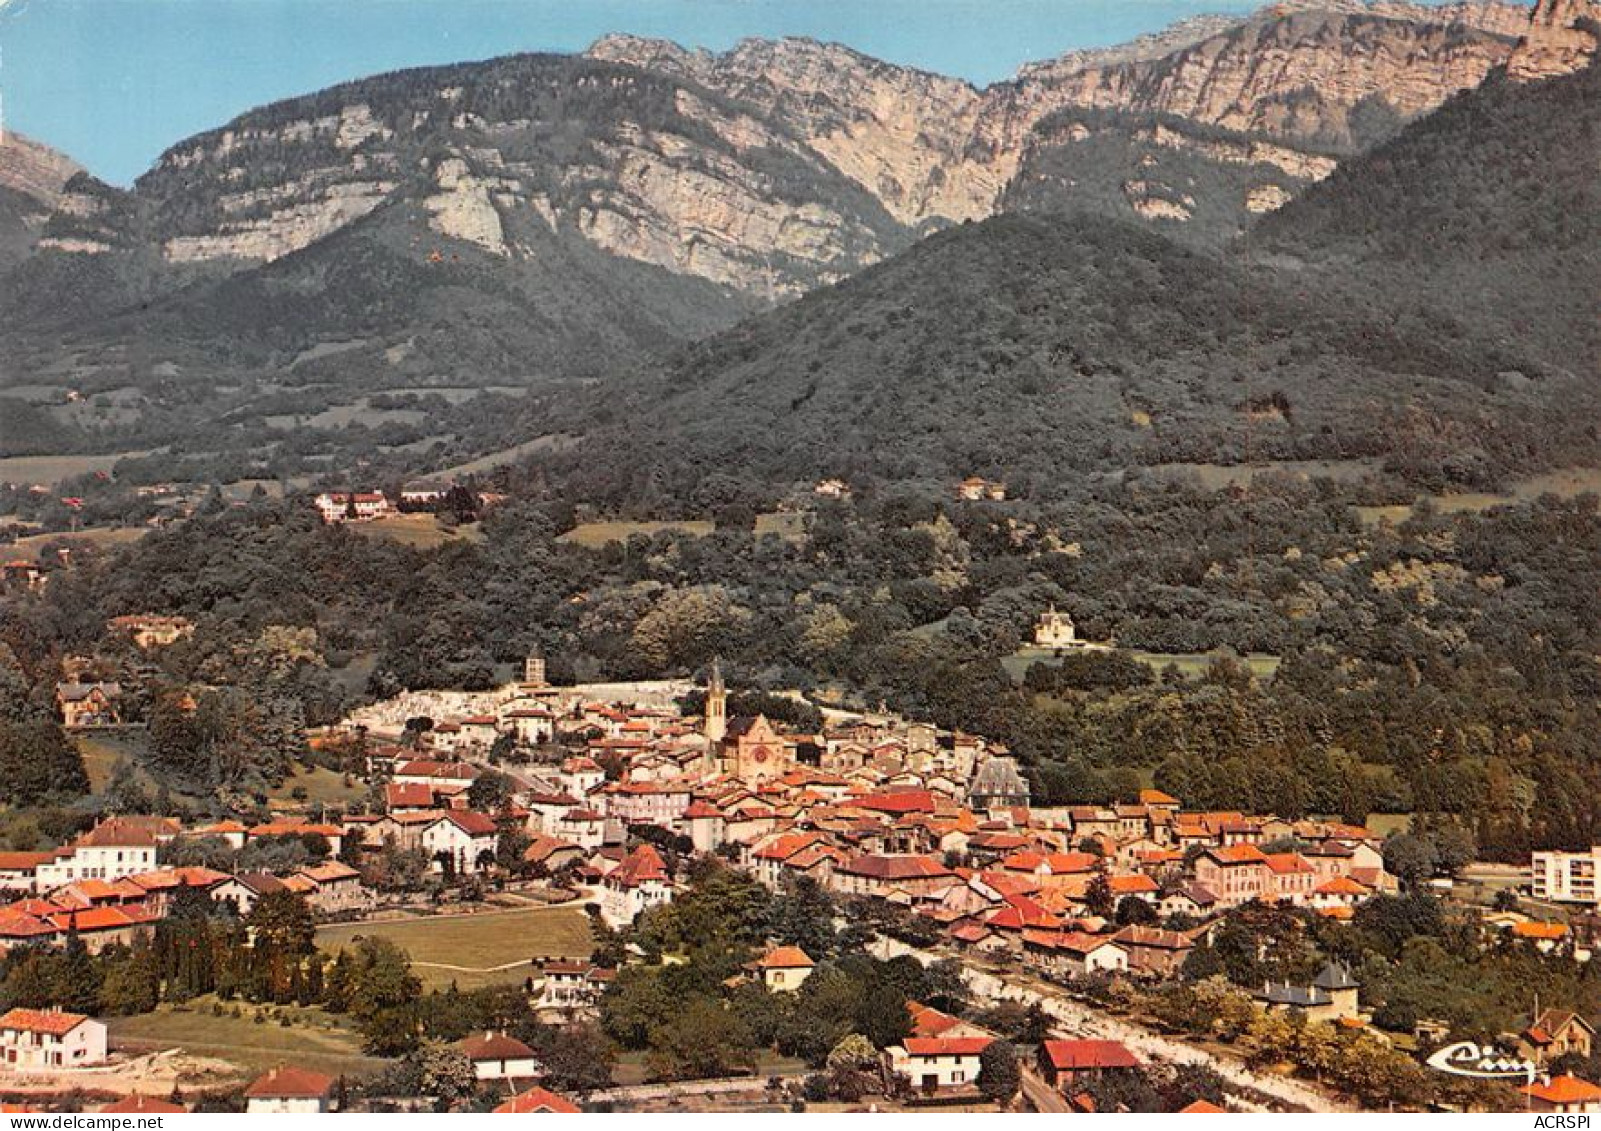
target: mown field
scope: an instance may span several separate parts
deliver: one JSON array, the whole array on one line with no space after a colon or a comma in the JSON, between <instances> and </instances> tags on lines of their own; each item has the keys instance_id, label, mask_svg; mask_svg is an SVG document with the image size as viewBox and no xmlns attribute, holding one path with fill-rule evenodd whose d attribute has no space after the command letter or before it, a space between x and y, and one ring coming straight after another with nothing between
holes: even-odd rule
<instances>
[{"instance_id":1,"label":"mown field","mask_svg":"<svg viewBox=\"0 0 1601 1131\"><path fill-rule=\"evenodd\" d=\"M315 805L319 804L340 805L361 799L367 792L366 788L354 780L347 786L344 775L319 766L297 766L291 776L269 792L269 800L274 803ZM302 792L304 796L297 796L297 792Z\"/></svg>"},{"instance_id":2,"label":"mown field","mask_svg":"<svg viewBox=\"0 0 1601 1131\"><path fill-rule=\"evenodd\" d=\"M21 456L0 458L0 482L36 483L53 485L66 479L98 471L110 471L120 459L147 456L149 451L128 451L117 453L97 455Z\"/></svg>"},{"instance_id":3,"label":"mown field","mask_svg":"<svg viewBox=\"0 0 1601 1131\"><path fill-rule=\"evenodd\" d=\"M148 528L141 526L125 527L96 527L83 529L76 532L58 532L27 536L10 543L0 543L0 553L9 558L31 561L37 561L41 550L45 545L59 542L89 544L105 547L124 545L140 540L148 532Z\"/></svg>"},{"instance_id":4,"label":"mown field","mask_svg":"<svg viewBox=\"0 0 1601 1131\"><path fill-rule=\"evenodd\" d=\"M1573 498L1586 493L1601 493L1601 468L1565 468L1533 476L1514 482L1506 494L1472 493L1427 496L1431 504L1441 513L1480 512L1494 507L1535 500L1546 493L1563 498ZM1414 506L1408 504L1383 506L1362 506L1354 508L1365 525L1376 526L1383 522L1398 524L1410 517Z\"/></svg>"},{"instance_id":5,"label":"mown field","mask_svg":"<svg viewBox=\"0 0 1601 1131\"><path fill-rule=\"evenodd\" d=\"M386 538L414 548L431 549L452 541L478 541L483 538L478 524L452 527L447 526L431 513L394 514L371 522L350 523L348 528L366 537Z\"/></svg>"},{"instance_id":6,"label":"mown field","mask_svg":"<svg viewBox=\"0 0 1601 1131\"><path fill-rule=\"evenodd\" d=\"M586 958L594 949L587 916L578 907L534 908L379 922L329 925L318 929L318 946L331 951L365 936L385 937L410 954L414 970L425 986L443 988L454 982L462 989L522 981L531 975L530 963L535 959L555 957Z\"/></svg>"},{"instance_id":7,"label":"mown field","mask_svg":"<svg viewBox=\"0 0 1601 1131\"><path fill-rule=\"evenodd\" d=\"M1199 678L1211 664L1224 653L1157 653L1125 648L1126 654L1160 672L1171 664L1186 678ZM1053 662L1056 658L1054 649L1026 646L1001 662L1014 680L1021 681L1030 665L1037 661ZM1270 679L1276 673L1281 661L1279 656L1262 653L1251 653L1237 658L1259 679Z\"/></svg>"},{"instance_id":8,"label":"mown field","mask_svg":"<svg viewBox=\"0 0 1601 1131\"><path fill-rule=\"evenodd\" d=\"M622 542L636 534L651 536L666 531L676 531L697 537L713 534L716 527L712 520L618 521L584 522L562 536L560 540L589 548L597 548L612 542ZM753 532L758 538L770 534L794 541L804 536L806 515L799 512L771 512L757 515Z\"/></svg>"},{"instance_id":9,"label":"mown field","mask_svg":"<svg viewBox=\"0 0 1601 1131\"><path fill-rule=\"evenodd\" d=\"M362 1054L360 1036L346 1020L315 1008L255 1006L243 1003L219 1002L208 996L179 1007L164 1006L153 1013L109 1019L112 1048L141 1054L179 1046L194 1055L228 1060L254 1073L288 1062L334 1075L357 1075L379 1071L385 1061ZM213 1006L220 1006L221 1016L214 1014Z\"/></svg>"}]
</instances>

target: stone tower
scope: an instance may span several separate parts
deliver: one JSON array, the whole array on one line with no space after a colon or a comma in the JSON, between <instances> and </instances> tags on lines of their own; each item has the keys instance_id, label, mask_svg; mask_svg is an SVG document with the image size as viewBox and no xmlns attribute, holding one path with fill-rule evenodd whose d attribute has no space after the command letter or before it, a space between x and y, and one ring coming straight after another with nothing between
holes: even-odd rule
<instances>
[{"instance_id":1,"label":"stone tower","mask_svg":"<svg viewBox=\"0 0 1601 1131\"><path fill-rule=\"evenodd\" d=\"M715 746L723 741L727 732L726 691L720 669L719 661L714 658L708 678L704 716L704 734L711 746Z\"/></svg>"}]
</instances>

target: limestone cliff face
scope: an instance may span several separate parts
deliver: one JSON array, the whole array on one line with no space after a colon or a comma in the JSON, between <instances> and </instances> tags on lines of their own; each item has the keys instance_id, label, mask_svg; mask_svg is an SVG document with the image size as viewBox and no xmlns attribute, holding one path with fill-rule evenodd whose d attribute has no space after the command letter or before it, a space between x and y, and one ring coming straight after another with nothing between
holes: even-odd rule
<instances>
[{"instance_id":1,"label":"limestone cliff face","mask_svg":"<svg viewBox=\"0 0 1601 1131\"><path fill-rule=\"evenodd\" d=\"M60 204L65 184L82 169L67 156L12 131L0 132L0 186L9 189L51 208Z\"/></svg>"},{"instance_id":2,"label":"limestone cliff face","mask_svg":"<svg viewBox=\"0 0 1601 1131\"><path fill-rule=\"evenodd\" d=\"M1162 57L1081 68L1038 69L1017 93L1017 99L1044 108L1071 106L1165 113L1234 130L1256 132L1288 142L1354 149L1360 140L1351 120L1358 107L1372 100L1404 119L1428 111L1458 91L1477 85L1491 68L1505 61L1514 45L1509 36L1461 23L1314 10L1262 15Z\"/></svg>"},{"instance_id":3,"label":"limestone cliff face","mask_svg":"<svg viewBox=\"0 0 1601 1131\"><path fill-rule=\"evenodd\" d=\"M259 111L171 149L136 187L149 230L169 262L271 262L393 205L413 204L421 223L414 233L422 257L444 237L508 258L532 256L538 233L576 233L606 251L746 291L781 297L840 278L901 246L910 238L873 197L804 143L751 109L668 76L581 59L523 56L489 63L381 76Z\"/></svg>"},{"instance_id":4,"label":"limestone cliff face","mask_svg":"<svg viewBox=\"0 0 1601 1131\"><path fill-rule=\"evenodd\" d=\"M658 40L612 35L591 46L591 56L679 76L752 104L786 124L818 153L877 196L898 220L909 225L956 222L992 214L1016 176L1042 119L1066 108L1091 108L1173 116L1261 136L1292 155L1304 149L1352 151L1364 144L1362 115L1399 121L1427 111L1458 91L1478 84L1491 68L1505 61L1529 19L1528 9L1508 3L1467 3L1435 8L1389 0L1297 0L1245 20L1203 16L1117 48L1077 52L1021 69L1016 80L981 90L963 82L874 61L846 48L804 40L748 41L723 54L692 51ZM1172 218L1173 209L1142 205L1140 212Z\"/></svg>"},{"instance_id":5,"label":"limestone cliff face","mask_svg":"<svg viewBox=\"0 0 1601 1131\"><path fill-rule=\"evenodd\" d=\"M1596 0L1541 0L1531 26L1528 8L1486 0L1431 9L1397 0L1291 0L1246 19L1200 17L1116 48L1078 52L1024 68L1014 80L987 87L874 60L844 47L803 40L749 41L719 55L629 36L601 39L584 57L526 56L379 76L262 109L173 147L125 198L65 191L70 170L22 146L0 147L0 186L14 181L59 210L41 246L66 253L153 246L169 264L244 266L277 260L353 226L400 215L420 257L453 242L503 260L529 260L553 237L769 299L794 295L874 263L929 228L986 217L1023 199L1037 207L1051 192L1079 200L1088 181L1123 210L1164 224L1205 222L1218 232L1284 202L1347 155L1509 62L1527 78L1570 67L1594 42L1582 21ZM1071 111L1125 115L1118 123L1061 121Z\"/></svg>"},{"instance_id":6,"label":"limestone cliff face","mask_svg":"<svg viewBox=\"0 0 1601 1131\"><path fill-rule=\"evenodd\" d=\"M932 217L957 220L987 216L1015 164L1016 154L997 154L972 148L986 97L973 85L954 79L883 63L841 46L796 39L777 41L747 40L723 55L687 50L669 42L611 35L590 47L591 56L677 75L749 103L790 126L808 145L848 176L874 193L900 222L914 225Z\"/></svg>"},{"instance_id":7,"label":"limestone cliff face","mask_svg":"<svg viewBox=\"0 0 1601 1131\"><path fill-rule=\"evenodd\" d=\"M1596 53L1601 32L1601 5L1592 0L1538 0L1525 36L1519 43L1508 64L1508 75L1516 81L1528 82L1568 74L1585 66Z\"/></svg>"}]
</instances>

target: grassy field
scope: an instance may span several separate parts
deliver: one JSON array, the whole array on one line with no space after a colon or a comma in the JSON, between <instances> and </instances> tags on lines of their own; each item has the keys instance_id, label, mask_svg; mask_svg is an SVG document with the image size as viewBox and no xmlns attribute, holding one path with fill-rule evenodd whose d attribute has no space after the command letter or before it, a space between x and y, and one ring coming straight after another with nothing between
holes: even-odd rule
<instances>
[{"instance_id":1,"label":"grassy field","mask_svg":"<svg viewBox=\"0 0 1601 1131\"><path fill-rule=\"evenodd\" d=\"M97 527L80 530L74 533L58 532L27 536L10 543L0 543L0 553L6 557L32 561L37 560L41 549L48 544L60 542L108 547L130 544L141 539L148 531L142 526L127 527Z\"/></svg>"},{"instance_id":2,"label":"grassy field","mask_svg":"<svg viewBox=\"0 0 1601 1131\"><path fill-rule=\"evenodd\" d=\"M228 1060L254 1073L288 1062L332 1074L359 1075L379 1071L385 1061L362 1055L359 1036L345 1020L320 1010L295 1007L258 1007L239 1003L240 1017L231 1016L236 1003L222 1003L223 1016L212 1015L213 998L206 997L179 1008L166 1006L151 1014L109 1019L112 1048L144 1053L178 1046L196 1055ZM259 1014L266 1018L270 1012L275 1017L258 1023L253 1019ZM284 1027L277 1018L288 1017L292 1023Z\"/></svg>"},{"instance_id":3,"label":"grassy field","mask_svg":"<svg viewBox=\"0 0 1601 1131\"><path fill-rule=\"evenodd\" d=\"M363 936L382 936L406 950L425 986L443 988L454 982L464 990L492 984L517 983L530 976L531 959L554 957L586 958L594 949L587 916L578 907L546 908L540 907L466 915L440 916L397 921L331 925L318 929L318 945L329 951Z\"/></svg>"},{"instance_id":4,"label":"grassy field","mask_svg":"<svg viewBox=\"0 0 1601 1131\"><path fill-rule=\"evenodd\" d=\"M529 455L548 450L562 450L577 442L574 437L556 434L538 437L534 439L431 474L430 478L445 480L459 479L474 474L481 474L509 464L515 463Z\"/></svg>"},{"instance_id":5,"label":"grassy field","mask_svg":"<svg viewBox=\"0 0 1601 1131\"><path fill-rule=\"evenodd\" d=\"M771 512L757 515L753 533L758 537L773 534L791 541L800 541L805 537L806 515L800 512Z\"/></svg>"},{"instance_id":6,"label":"grassy field","mask_svg":"<svg viewBox=\"0 0 1601 1131\"><path fill-rule=\"evenodd\" d=\"M597 548L615 541L625 541L635 534L652 535L669 530L675 530L696 536L710 535L714 529L714 523L706 520L684 520L680 521L616 521L583 523L561 536L560 541L569 542L589 548Z\"/></svg>"},{"instance_id":7,"label":"grassy field","mask_svg":"<svg viewBox=\"0 0 1601 1131\"><path fill-rule=\"evenodd\" d=\"M428 513L394 514L371 522L350 523L348 528L367 537L386 538L414 548L431 549L452 541L480 541L483 536L477 524L448 528L435 515Z\"/></svg>"},{"instance_id":8,"label":"grassy field","mask_svg":"<svg viewBox=\"0 0 1601 1131\"><path fill-rule=\"evenodd\" d=\"M77 736L77 742L91 786L91 791L96 794L103 793L109 782L114 768L118 760L125 757L137 763L142 753L142 743L137 746L128 741L128 737L120 734L99 734L88 733ZM142 732L138 736L141 741L144 737Z\"/></svg>"},{"instance_id":9,"label":"grassy field","mask_svg":"<svg viewBox=\"0 0 1601 1131\"><path fill-rule=\"evenodd\" d=\"M295 797L295 790L300 789L305 791L304 802L310 805L322 804L339 805L364 797L366 788L357 782L347 786L343 775L322 767L297 766L293 775L269 792L269 802L292 803L302 800Z\"/></svg>"},{"instance_id":10,"label":"grassy field","mask_svg":"<svg viewBox=\"0 0 1601 1131\"><path fill-rule=\"evenodd\" d=\"M65 479L98 471L109 471L122 459L148 455L149 451L130 451L103 455L27 456L0 458L0 482L39 483L52 486Z\"/></svg>"},{"instance_id":11,"label":"grassy field","mask_svg":"<svg viewBox=\"0 0 1601 1131\"><path fill-rule=\"evenodd\" d=\"M1368 815L1366 824L1369 829L1382 836L1387 836L1393 833L1405 832L1410 828L1412 817L1410 813L1374 813Z\"/></svg>"},{"instance_id":12,"label":"grassy field","mask_svg":"<svg viewBox=\"0 0 1601 1131\"><path fill-rule=\"evenodd\" d=\"M1126 654L1160 672L1171 663L1187 678L1199 678L1222 653L1157 653L1127 649ZM1003 661L1003 665L1014 680L1021 681L1030 665L1037 661L1051 662L1055 657L1054 650L1027 646ZM1277 672L1281 657L1260 653L1252 653L1240 658L1257 679L1269 679Z\"/></svg>"},{"instance_id":13,"label":"grassy field","mask_svg":"<svg viewBox=\"0 0 1601 1131\"><path fill-rule=\"evenodd\" d=\"M1601 469L1587 468L1568 468L1541 474L1514 482L1507 494L1469 493L1428 496L1435 509L1442 513L1478 512L1498 506L1534 500L1545 494L1552 494L1562 498L1573 498L1586 493L1601 493ZM1359 507L1354 508L1364 525L1375 526L1383 522L1398 524L1410 517L1413 507L1408 504Z\"/></svg>"}]
</instances>

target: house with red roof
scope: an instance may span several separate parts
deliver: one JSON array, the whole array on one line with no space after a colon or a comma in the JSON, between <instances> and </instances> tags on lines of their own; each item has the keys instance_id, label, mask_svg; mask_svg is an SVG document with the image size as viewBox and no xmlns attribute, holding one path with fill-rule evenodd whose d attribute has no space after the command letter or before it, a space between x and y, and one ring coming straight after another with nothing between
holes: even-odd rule
<instances>
[{"instance_id":1,"label":"house with red roof","mask_svg":"<svg viewBox=\"0 0 1601 1131\"><path fill-rule=\"evenodd\" d=\"M779 946L773 948L756 961L755 966L764 986L771 992L797 992L812 973L816 964L801 948L794 946Z\"/></svg>"},{"instance_id":2,"label":"house with red roof","mask_svg":"<svg viewBox=\"0 0 1601 1131\"><path fill-rule=\"evenodd\" d=\"M31 893L36 890L36 875L38 868L54 859L54 854L49 852L8 852L0 852L0 892Z\"/></svg>"},{"instance_id":3,"label":"house with red roof","mask_svg":"<svg viewBox=\"0 0 1601 1131\"><path fill-rule=\"evenodd\" d=\"M55 851L50 861L41 863L36 870L36 890L45 891L83 879L111 880L156 869L158 846L175 838L182 829L178 822L168 818L137 816L119 816L105 819L67 845Z\"/></svg>"},{"instance_id":4,"label":"house with red roof","mask_svg":"<svg viewBox=\"0 0 1601 1131\"><path fill-rule=\"evenodd\" d=\"M481 1081L532 1079L540 1072L541 1066L533 1050L527 1045L503 1032L486 1031L469 1035L458 1042L459 1049L472 1064L476 1078Z\"/></svg>"},{"instance_id":5,"label":"house with red roof","mask_svg":"<svg viewBox=\"0 0 1601 1131\"><path fill-rule=\"evenodd\" d=\"M1518 1037L1518 1051L1520 1055L1542 1065L1570 1054L1585 1058L1591 1056L1595 1027L1582 1016L1572 1011L1557 1009L1544 1009Z\"/></svg>"},{"instance_id":6,"label":"house with red roof","mask_svg":"<svg viewBox=\"0 0 1601 1131\"><path fill-rule=\"evenodd\" d=\"M1569 1114L1601 1112L1601 1087L1570 1073L1535 1082L1521 1089L1529 1099L1529 1108L1532 1112Z\"/></svg>"},{"instance_id":7,"label":"house with red roof","mask_svg":"<svg viewBox=\"0 0 1601 1131\"><path fill-rule=\"evenodd\" d=\"M88 1016L55 1009L42 1010L15 1008L0 1016L0 1066L15 1071L85 1067L104 1063L107 1058L107 1027L103 1022Z\"/></svg>"},{"instance_id":8,"label":"house with red roof","mask_svg":"<svg viewBox=\"0 0 1601 1131\"><path fill-rule=\"evenodd\" d=\"M1099 1039L1054 1039L1043 1042L1040 1048L1038 1062L1040 1072L1051 1085L1066 1094L1076 1093L1088 1084L1106 1074L1138 1069L1142 1064L1127 1047L1118 1041Z\"/></svg>"},{"instance_id":9,"label":"house with red roof","mask_svg":"<svg viewBox=\"0 0 1601 1131\"><path fill-rule=\"evenodd\" d=\"M615 926L627 925L645 910L671 901L673 891L671 877L659 852L653 845L646 843L638 846L615 868L608 872L602 881L600 906L602 917Z\"/></svg>"},{"instance_id":10,"label":"house with red roof","mask_svg":"<svg viewBox=\"0 0 1601 1131\"><path fill-rule=\"evenodd\" d=\"M1099 973L1120 973L1129 969L1129 955L1126 949L1112 937L1092 934L1083 931L1058 929L1054 930L1026 930L1023 934L1024 959L1032 966L1055 973L1078 977Z\"/></svg>"},{"instance_id":11,"label":"house with red roof","mask_svg":"<svg viewBox=\"0 0 1601 1131\"><path fill-rule=\"evenodd\" d=\"M1206 848L1194 861L1195 882L1218 897L1219 906L1226 909L1257 899L1273 898L1274 887L1265 854L1253 844L1239 843L1225 847Z\"/></svg>"},{"instance_id":12,"label":"house with red roof","mask_svg":"<svg viewBox=\"0 0 1601 1131\"><path fill-rule=\"evenodd\" d=\"M558 1094L541 1087L535 1086L511 1098L493 1109L494 1114L573 1114L580 1113L580 1107Z\"/></svg>"},{"instance_id":13,"label":"house with red roof","mask_svg":"<svg viewBox=\"0 0 1601 1131\"><path fill-rule=\"evenodd\" d=\"M499 829L495 821L487 815L473 811L445 810L434 814L433 819L424 824L417 835L417 845L432 859L435 868L459 875L472 874L493 866L499 837Z\"/></svg>"},{"instance_id":14,"label":"house with red roof","mask_svg":"<svg viewBox=\"0 0 1601 1131\"><path fill-rule=\"evenodd\" d=\"M1163 979L1177 975L1196 944L1197 932L1184 932L1131 924L1117 931L1112 937L1128 954L1128 970L1135 975Z\"/></svg>"},{"instance_id":15,"label":"house with red roof","mask_svg":"<svg viewBox=\"0 0 1601 1131\"><path fill-rule=\"evenodd\" d=\"M888 1070L906 1079L914 1089L929 1097L956 1090L965 1090L974 1088L980 1069L980 1055L996 1038L987 1035L952 1037L907 1037L902 1044L884 1050Z\"/></svg>"},{"instance_id":16,"label":"house with red roof","mask_svg":"<svg viewBox=\"0 0 1601 1131\"><path fill-rule=\"evenodd\" d=\"M334 1079L321 1073L295 1066L281 1065L258 1077L245 1091L247 1114L318 1114L333 1110Z\"/></svg>"},{"instance_id":17,"label":"house with red roof","mask_svg":"<svg viewBox=\"0 0 1601 1131\"><path fill-rule=\"evenodd\" d=\"M866 895L886 898L899 891L914 896L931 894L949 884L956 874L933 857L924 855L880 855L868 854L850 858L834 867L833 887L845 895Z\"/></svg>"}]
</instances>

